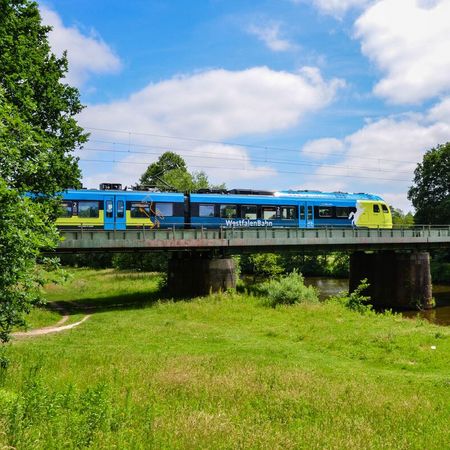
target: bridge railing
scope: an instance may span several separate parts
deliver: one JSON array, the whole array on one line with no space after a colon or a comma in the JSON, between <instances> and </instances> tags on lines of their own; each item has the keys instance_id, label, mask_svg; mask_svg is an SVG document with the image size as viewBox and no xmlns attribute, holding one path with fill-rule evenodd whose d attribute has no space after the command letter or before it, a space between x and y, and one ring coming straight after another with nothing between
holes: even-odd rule
<instances>
[{"instance_id":1,"label":"bridge railing","mask_svg":"<svg viewBox=\"0 0 450 450\"><path fill-rule=\"evenodd\" d=\"M348 247L354 245L382 245L387 246L391 244L408 245L413 246L417 244L441 243L448 246L450 242L450 225L444 226L419 226L404 228L380 229L368 229L327 227L317 228L274 228L270 227L256 228L222 228L214 229L203 227L192 229L184 229L175 227L160 229L100 230L84 227L71 230L60 230L62 240L59 250L100 249L162 249L248 247L260 247L325 246Z\"/></svg>"}]
</instances>

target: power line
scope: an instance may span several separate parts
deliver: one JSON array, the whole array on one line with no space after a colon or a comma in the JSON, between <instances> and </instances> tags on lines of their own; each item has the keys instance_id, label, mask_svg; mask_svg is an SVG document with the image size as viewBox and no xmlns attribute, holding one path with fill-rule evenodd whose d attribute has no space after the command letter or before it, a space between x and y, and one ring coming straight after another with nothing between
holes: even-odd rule
<instances>
[{"instance_id":1,"label":"power line","mask_svg":"<svg viewBox=\"0 0 450 450\"><path fill-rule=\"evenodd\" d=\"M363 170L363 171L380 173L381 172L388 173L393 172L398 173L411 174L411 172L377 168L367 168L359 166L347 166L309 162L298 162L294 161L259 158L252 158L252 162L266 163L287 165L321 167L327 167L339 169L354 170ZM148 152L132 150L114 150L84 147L82 151L105 152L115 154L117 153L132 154L160 155L160 152ZM190 158L210 159L214 160L235 161L246 161L245 158L219 156L212 152L205 152L200 155L189 155ZM204 156L206 155L213 155L215 156Z\"/></svg>"},{"instance_id":2,"label":"power line","mask_svg":"<svg viewBox=\"0 0 450 450\"><path fill-rule=\"evenodd\" d=\"M372 177L357 175L353 175L331 174L319 173L321 174L314 174L317 176L335 177L354 178L367 179L387 181L402 182L411 182L411 180L403 179L394 179L388 178ZM240 167L228 167L226 168L218 166L204 166L206 165L197 166L193 165L192 167L202 169L215 169L239 171L249 171L251 170L246 168ZM117 162L112 160L92 159L86 159L80 157L80 160L87 162L108 163L112 163L116 164ZM277 170L278 173L290 174L299 175L311 175L311 172L307 172L287 171ZM150 162L121 161L120 164L146 165L149 166ZM254 172L273 172L273 169L265 168L252 168L251 171Z\"/></svg>"},{"instance_id":3,"label":"power line","mask_svg":"<svg viewBox=\"0 0 450 450\"><path fill-rule=\"evenodd\" d=\"M126 134L130 137L131 135L152 137L157 138L177 140L191 142L216 144L230 146L235 146L258 149L301 153L300 149L286 148L285 147L269 146L254 144L249 144L234 142L221 141L171 135L164 135L151 133L137 132L90 127L84 127L85 129L102 132ZM367 160L371 160L391 162L417 164L417 161L410 161L381 158L374 156L368 156L348 155L344 152L324 152L308 150L303 150L304 153L310 153L315 155L338 156L346 156L347 158ZM129 146L131 142L123 143L119 143L115 142L116 145L125 145ZM132 144L135 146L146 146L141 144Z\"/></svg>"}]
</instances>

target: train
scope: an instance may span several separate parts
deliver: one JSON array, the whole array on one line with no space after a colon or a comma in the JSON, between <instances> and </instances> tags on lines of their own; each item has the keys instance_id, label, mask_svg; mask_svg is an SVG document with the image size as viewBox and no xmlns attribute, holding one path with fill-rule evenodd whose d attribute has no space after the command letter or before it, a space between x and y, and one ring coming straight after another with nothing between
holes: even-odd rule
<instances>
[{"instance_id":1,"label":"train","mask_svg":"<svg viewBox=\"0 0 450 450\"><path fill-rule=\"evenodd\" d=\"M302 228L341 227L372 228L392 228L392 216L389 206L380 196L366 193L328 192L306 190L264 191L245 189L219 190L200 190L192 193L147 191L122 189L121 184L102 183L99 189L69 189L61 194L61 205L56 224L61 229L75 229L84 228L113 230L171 228L274 228L279 227Z\"/></svg>"}]
</instances>

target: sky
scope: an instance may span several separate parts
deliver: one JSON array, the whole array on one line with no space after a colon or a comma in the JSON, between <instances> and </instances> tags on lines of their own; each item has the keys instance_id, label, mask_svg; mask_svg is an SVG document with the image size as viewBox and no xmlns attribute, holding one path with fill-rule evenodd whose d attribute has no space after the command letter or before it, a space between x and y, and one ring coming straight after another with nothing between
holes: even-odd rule
<instances>
[{"instance_id":1,"label":"sky","mask_svg":"<svg viewBox=\"0 0 450 450\"><path fill-rule=\"evenodd\" d=\"M407 194L416 166L426 151L450 140L450 0L130 0L47 0L39 2L43 22L53 27L48 38L55 55L67 51L70 66L65 80L79 89L82 102L86 107L77 119L90 135L90 141L78 152L84 187L95 188L102 182L115 182L130 186L136 183L145 169L165 151L174 151L184 157L191 171L204 170L212 183L226 183L227 187L277 190L296 189L377 193L398 209L412 210Z\"/></svg>"}]
</instances>

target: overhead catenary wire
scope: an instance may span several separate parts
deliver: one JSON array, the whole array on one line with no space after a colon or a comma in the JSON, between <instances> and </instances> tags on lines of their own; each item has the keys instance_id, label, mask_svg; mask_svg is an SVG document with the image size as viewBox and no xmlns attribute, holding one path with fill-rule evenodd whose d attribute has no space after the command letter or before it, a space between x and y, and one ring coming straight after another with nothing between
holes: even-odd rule
<instances>
[{"instance_id":1,"label":"overhead catenary wire","mask_svg":"<svg viewBox=\"0 0 450 450\"><path fill-rule=\"evenodd\" d=\"M240 171L263 172L274 173L272 172L297 175L311 175L311 172L286 171L284 170L276 170L268 168L254 168L250 169L239 167L208 166L204 165L198 166L192 165L191 167L202 169L214 169L227 170ZM317 176L334 177L355 178L399 182L410 182L411 180L407 179L372 177L357 175L331 174L322 173L318 174L314 174ZM115 164L116 162L112 160L98 159L88 159L80 157L79 160L86 162L107 163L111 163ZM126 161L122 161L119 163L123 164L144 165L148 166L152 162Z\"/></svg>"},{"instance_id":2,"label":"overhead catenary wire","mask_svg":"<svg viewBox=\"0 0 450 450\"><path fill-rule=\"evenodd\" d=\"M169 139L190 142L205 143L229 146L233 146L258 149L300 153L300 149L289 148L285 147L271 146L259 144L254 144L242 143L231 141L224 141L172 135L166 135L153 133L139 132L90 127L86 126L85 129L95 131L112 133L125 134L129 139L131 135L151 137L161 139ZM377 161L382 160L387 162L404 163L417 164L417 161L401 160L382 158L378 156L358 155L350 155L346 152L324 152L309 150L302 150L303 153L308 153L316 155L337 156L343 156L354 159L371 160ZM111 144L122 145L130 145L130 143L107 142ZM133 144L134 146L147 146L144 144Z\"/></svg>"},{"instance_id":3,"label":"overhead catenary wire","mask_svg":"<svg viewBox=\"0 0 450 450\"><path fill-rule=\"evenodd\" d=\"M411 174L411 171L402 171L390 169L374 168L369 168L358 166L347 166L331 164L311 162L281 160L266 158L252 158L252 162L270 163L274 164L302 166L321 167L326 167L338 169L353 170L364 170L362 171L381 173L379 172L392 173L397 173ZM115 148L113 150L98 148L84 147L82 151L97 152L103 152L117 154L115 153L134 154L157 155L161 152L149 152L133 150L119 150ZM189 158L206 159L229 161L240 161L247 162L247 158L229 157L224 157L212 152L202 152L202 155L189 155ZM172 147L170 150L174 150Z\"/></svg>"}]
</instances>

